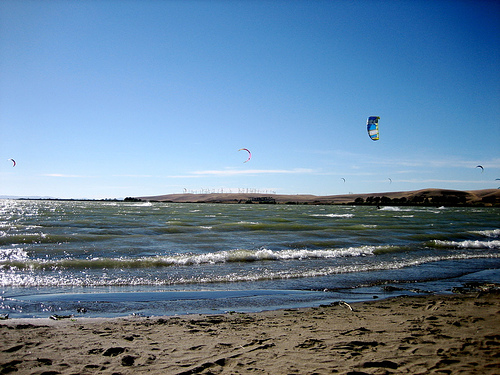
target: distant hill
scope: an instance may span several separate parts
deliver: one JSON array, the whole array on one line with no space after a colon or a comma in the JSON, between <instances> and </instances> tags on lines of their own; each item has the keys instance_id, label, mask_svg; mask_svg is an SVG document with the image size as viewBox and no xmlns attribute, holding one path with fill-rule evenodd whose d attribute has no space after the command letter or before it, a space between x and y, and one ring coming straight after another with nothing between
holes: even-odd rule
<instances>
[{"instance_id":1,"label":"distant hill","mask_svg":"<svg viewBox=\"0 0 500 375\"><path fill-rule=\"evenodd\" d=\"M44 200L55 199L57 198L46 196L16 196L0 195L0 199L10 199L15 200L22 199L31 200L29 199L36 200Z\"/></svg>"},{"instance_id":2,"label":"distant hill","mask_svg":"<svg viewBox=\"0 0 500 375\"><path fill-rule=\"evenodd\" d=\"M172 194L129 198L125 200L155 201L162 202L191 203L225 203L286 204L347 204L370 205L465 205L500 206L500 189L491 189L464 191L444 189L423 189L414 191L390 192L358 194L335 195L321 196L302 194L293 195L238 193L185 194Z\"/></svg>"}]
</instances>

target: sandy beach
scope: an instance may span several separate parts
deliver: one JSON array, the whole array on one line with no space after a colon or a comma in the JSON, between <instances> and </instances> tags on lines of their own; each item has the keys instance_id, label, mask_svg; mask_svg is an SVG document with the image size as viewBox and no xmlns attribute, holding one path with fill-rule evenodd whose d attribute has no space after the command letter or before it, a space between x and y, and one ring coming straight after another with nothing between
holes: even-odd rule
<instances>
[{"instance_id":1,"label":"sandy beach","mask_svg":"<svg viewBox=\"0 0 500 375\"><path fill-rule=\"evenodd\" d=\"M500 367L500 294L471 292L466 294L402 297L369 301L350 305L339 303L313 308L284 310L255 313L229 313L222 315L190 315L171 317L85 318L45 319L8 319L0 322L0 373L33 374L327 374L498 374Z\"/></svg>"}]
</instances>

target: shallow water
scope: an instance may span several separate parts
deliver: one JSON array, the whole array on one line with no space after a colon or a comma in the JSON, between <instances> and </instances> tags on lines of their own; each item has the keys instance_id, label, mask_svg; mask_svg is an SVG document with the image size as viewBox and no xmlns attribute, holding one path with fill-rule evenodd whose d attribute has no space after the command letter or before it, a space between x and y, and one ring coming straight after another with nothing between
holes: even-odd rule
<instances>
[{"instance_id":1,"label":"shallow water","mask_svg":"<svg viewBox=\"0 0 500 375\"><path fill-rule=\"evenodd\" d=\"M199 312L250 311L289 307L310 306L342 299L348 301L391 295L380 288L388 283L404 289L401 293L420 291L446 292L468 278L480 281L500 281L500 208L365 207L349 206L184 204L75 201L26 201L2 200L0 204L0 284L2 288L0 311L14 317L39 317L85 311L86 316L120 316L134 313L163 315Z\"/></svg>"}]
</instances>

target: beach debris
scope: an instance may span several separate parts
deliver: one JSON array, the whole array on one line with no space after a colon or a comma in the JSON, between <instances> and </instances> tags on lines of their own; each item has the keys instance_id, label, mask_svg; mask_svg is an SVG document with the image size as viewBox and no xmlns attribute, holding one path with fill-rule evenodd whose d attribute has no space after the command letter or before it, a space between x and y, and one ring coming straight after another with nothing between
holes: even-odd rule
<instances>
[{"instance_id":1,"label":"beach debris","mask_svg":"<svg viewBox=\"0 0 500 375\"><path fill-rule=\"evenodd\" d=\"M484 167L482 165L478 165L477 167L476 165L476 168L480 168L481 169L481 173L485 172L484 171Z\"/></svg>"},{"instance_id":2,"label":"beach debris","mask_svg":"<svg viewBox=\"0 0 500 375\"><path fill-rule=\"evenodd\" d=\"M453 287L452 290L453 293L461 294L476 293L479 295L491 293L500 293L500 284L495 283L491 283L469 282L471 283L466 283L461 287Z\"/></svg>"},{"instance_id":3,"label":"beach debris","mask_svg":"<svg viewBox=\"0 0 500 375\"><path fill-rule=\"evenodd\" d=\"M52 314L54 315L50 316L50 319L54 320L69 319L74 318L74 315L64 315Z\"/></svg>"},{"instance_id":4,"label":"beach debris","mask_svg":"<svg viewBox=\"0 0 500 375\"><path fill-rule=\"evenodd\" d=\"M11 158L12 159L7 159L13 163L13 167L17 166L16 165L16 161L15 160Z\"/></svg>"},{"instance_id":5,"label":"beach debris","mask_svg":"<svg viewBox=\"0 0 500 375\"><path fill-rule=\"evenodd\" d=\"M139 313L134 312L130 314L131 317L140 318L144 318L148 319L152 316L148 315L147 315L143 313L137 312Z\"/></svg>"},{"instance_id":6,"label":"beach debris","mask_svg":"<svg viewBox=\"0 0 500 375\"><path fill-rule=\"evenodd\" d=\"M381 289L385 292L410 292L418 294L433 294L433 292L428 290L424 290L419 288L407 288L399 287L391 285L383 285Z\"/></svg>"},{"instance_id":7,"label":"beach debris","mask_svg":"<svg viewBox=\"0 0 500 375\"><path fill-rule=\"evenodd\" d=\"M244 163L248 162L250 160L252 156L251 151L246 148L242 148L237 151L247 151L249 155L248 154L248 158Z\"/></svg>"},{"instance_id":8,"label":"beach debris","mask_svg":"<svg viewBox=\"0 0 500 375\"><path fill-rule=\"evenodd\" d=\"M434 294L434 292L429 290L419 289L421 288L413 288L408 290L414 293L421 294Z\"/></svg>"},{"instance_id":9,"label":"beach debris","mask_svg":"<svg viewBox=\"0 0 500 375\"><path fill-rule=\"evenodd\" d=\"M337 303L341 306L343 306L349 308L350 311L354 311L351 305L350 305L344 301L340 301Z\"/></svg>"},{"instance_id":10,"label":"beach debris","mask_svg":"<svg viewBox=\"0 0 500 375\"><path fill-rule=\"evenodd\" d=\"M374 141L379 140L379 135L378 120L381 118L377 116L369 116L367 122L367 129L369 137Z\"/></svg>"}]
</instances>

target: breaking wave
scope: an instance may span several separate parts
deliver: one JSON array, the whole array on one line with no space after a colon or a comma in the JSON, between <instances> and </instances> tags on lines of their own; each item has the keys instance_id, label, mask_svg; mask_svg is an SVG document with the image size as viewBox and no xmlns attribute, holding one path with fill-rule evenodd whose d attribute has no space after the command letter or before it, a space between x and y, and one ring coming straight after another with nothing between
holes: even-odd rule
<instances>
[{"instance_id":1,"label":"breaking wave","mask_svg":"<svg viewBox=\"0 0 500 375\"><path fill-rule=\"evenodd\" d=\"M339 214L335 214L331 213L332 214L313 214L309 216L316 217L322 217L339 218L350 218L354 217L354 214L350 213Z\"/></svg>"},{"instance_id":2,"label":"breaking wave","mask_svg":"<svg viewBox=\"0 0 500 375\"><path fill-rule=\"evenodd\" d=\"M337 249L315 250L300 249L298 250L288 249L276 251L267 249L249 250L240 249L236 250L214 252L203 254L179 254L171 256L160 256L136 258L103 258L47 260L43 259L37 260L30 260L23 256L20 256L21 252L0 255L0 269L28 269L32 270L41 269L117 269L148 268L210 264L238 262L281 261L336 258L343 257L356 257L373 255L378 251L382 252L387 250L387 246L363 246Z\"/></svg>"},{"instance_id":3,"label":"breaking wave","mask_svg":"<svg viewBox=\"0 0 500 375\"><path fill-rule=\"evenodd\" d=\"M500 249L500 240L484 241L476 240L454 241L436 240L431 241L431 246L438 248L466 249Z\"/></svg>"},{"instance_id":4,"label":"breaking wave","mask_svg":"<svg viewBox=\"0 0 500 375\"><path fill-rule=\"evenodd\" d=\"M207 284L243 282L254 282L319 277L338 274L344 274L375 271L394 270L419 266L424 264L445 261L487 258L499 258L500 254L476 254L458 253L453 255L437 256L425 256L410 260L384 261L371 264L363 263L315 268L274 270L250 271L242 273L211 274L205 273L183 277L172 277L162 278L149 273L136 275L104 274L100 273L94 274L67 275L57 273L44 275L31 273L25 274L10 272L0 271L1 279L0 285L5 286L28 287L73 287L78 286L89 287L132 286L163 286L197 284L201 283Z\"/></svg>"},{"instance_id":5,"label":"breaking wave","mask_svg":"<svg viewBox=\"0 0 500 375\"><path fill-rule=\"evenodd\" d=\"M480 235L485 237L494 238L500 238L500 229L496 229L492 230L474 231L472 233Z\"/></svg>"}]
</instances>

